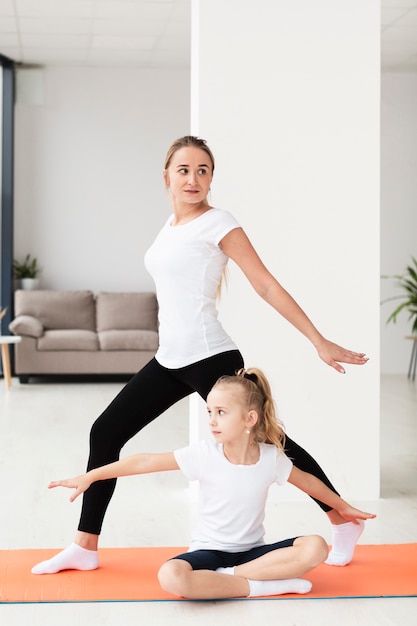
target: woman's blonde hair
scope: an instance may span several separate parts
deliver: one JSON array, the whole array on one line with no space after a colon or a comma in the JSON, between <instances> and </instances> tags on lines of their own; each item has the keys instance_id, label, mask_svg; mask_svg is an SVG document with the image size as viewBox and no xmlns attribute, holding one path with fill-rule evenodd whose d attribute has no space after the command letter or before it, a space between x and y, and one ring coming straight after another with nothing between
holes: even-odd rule
<instances>
[{"instance_id":1,"label":"woman's blonde hair","mask_svg":"<svg viewBox=\"0 0 417 626\"><path fill-rule=\"evenodd\" d=\"M173 155L180 149L184 147L195 147L200 149L204 151L208 156L211 162L212 166L212 174L214 171L215 165L215 161L214 156L211 150L208 146L206 140L190 135L186 135L188 136L181 137L172 142L167 152L164 164L164 170L168 169L172 159Z\"/></svg>"},{"instance_id":2,"label":"woman's blonde hair","mask_svg":"<svg viewBox=\"0 0 417 626\"><path fill-rule=\"evenodd\" d=\"M278 418L276 409L269 382L263 372L255 367L248 369L241 369L233 376L223 376L215 383L214 387L227 385L238 386L243 404L247 410L255 410L258 415L258 419L252 431L254 440L259 443L269 443L284 451L285 439L284 425Z\"/></svg>"}]
</instances>

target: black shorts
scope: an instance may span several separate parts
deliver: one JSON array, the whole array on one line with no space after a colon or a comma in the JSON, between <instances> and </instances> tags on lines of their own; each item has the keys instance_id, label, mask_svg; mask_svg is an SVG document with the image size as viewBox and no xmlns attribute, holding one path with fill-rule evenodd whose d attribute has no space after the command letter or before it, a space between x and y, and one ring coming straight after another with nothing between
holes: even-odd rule
<instances>
[{"instance_id":1,"label":"black shorts","mask_svg":"<svg viewBox=\"0 0 417 626\"><path fill-rule=\"evenodd\" d=\"M243 552L227 552L215 550L196 550L174 556L172 560L177 559L187 561L191 566L193 570L210 570L214 571L220 567L232 567L255 560L260 557L269 552L283 548L292 546L297 537L284 540L276 543L259 546Z\"/></svg>"}]
</instances>

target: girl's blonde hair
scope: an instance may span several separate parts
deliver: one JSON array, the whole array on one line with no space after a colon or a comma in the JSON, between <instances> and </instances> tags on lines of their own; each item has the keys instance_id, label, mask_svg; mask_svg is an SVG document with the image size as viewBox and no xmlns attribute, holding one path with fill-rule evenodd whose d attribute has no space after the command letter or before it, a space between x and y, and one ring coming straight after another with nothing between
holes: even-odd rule
<instances>
[{"instance_id":1,"label":"girl's blonde hair","mask_svg":"<svg viewBox=\"0 0 417 626\"><path fill-rule=\"evenodd\" d=\"M276 409L269 382L261 370L255 368L245 369L241 368L234 376L223 376L215 383L214 387L228 385L238 387L243 404L247 410L255 410L258 415L258 419L252 431L254 440L259 443L269 443L284 451L285 439L284 425L278 418Z\"/></svg>"}]
</instances>

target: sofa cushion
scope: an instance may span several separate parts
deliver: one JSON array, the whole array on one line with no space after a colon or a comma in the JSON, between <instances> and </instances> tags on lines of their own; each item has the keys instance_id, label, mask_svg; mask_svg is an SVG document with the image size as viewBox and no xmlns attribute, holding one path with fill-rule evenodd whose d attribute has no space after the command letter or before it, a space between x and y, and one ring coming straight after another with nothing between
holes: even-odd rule
<instances>
[{"instance_id":1,"label":"sofa cushion","mask_svg":"<svg viewBox=\"0 0 417 626\"><path fill-rule=\"evenodd\" d=\"M132 293L128 292L124 293L114 293L102 292L97 295L96 301L97 331L118 330L146 330L157 331L157 305L156 296L153 292Z\"/></svg>"},{"instance_id":2,"label":"sofa cushion","mask_svg":"<svg viewBox=\"0 0 417 626\"><path fill-rule=\"evenodd\" d=\"M38 350L43 351L97 351L99 347L97 335L95 332L87 330L71 329L69 330L46 330L43 336L38 339Z\"/></svg>"},{"instance_id":3,"label":"sofa cushion","mask_svg":"<svg viewBox=\"0 0 417 626\"><path fill-rule=\"evenodd\" d=\"M95 306L93 293L89 291L68 291L36 290L32 291L16 290L15 295L15 316L28 315L37 318L46 329L74 329L95 330Z\"/></svg>"},{"instance_id":4,"label":"sofa cushion","mask_svg":"<svg viewBox=\"0 0 417 626\"><path fill-rule=\"evenodd\" d=\"M100 346L100 349L104 351L120 350L124 351L129 350L142 350L155 352L158 347L158 335L156 331L146 330L106 330L98 333Z\"/></svg>"},{"instance_id":5,"label":"sofa cushion","mask_svg":"<svg viewBox=\"0 0 417 626\"><path fill-rule=\"evenodd\" d=\"M12 333L16 335L31 336L36 338L41 337L44 331L43 325L37 318L27 315L21 315L16 318L9 323L9 328Z\"/></svg>"}]
</instances>

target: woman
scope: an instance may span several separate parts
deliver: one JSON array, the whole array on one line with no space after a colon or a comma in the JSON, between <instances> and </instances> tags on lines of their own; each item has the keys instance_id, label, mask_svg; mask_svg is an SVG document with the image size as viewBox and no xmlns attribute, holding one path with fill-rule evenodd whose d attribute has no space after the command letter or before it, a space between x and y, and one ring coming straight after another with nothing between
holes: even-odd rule
<instances>
[{"instance_id":1,"label":"woman","mask_svg":"<svg viewBox=\"0 0 417 626\"><path fill-rule=\"evenodd\" d=\"M323 337L298 305L265 267L242 228L230 213L210 206L207 199L214 172L214 156L204 140L191 136L185 136L175 141L168 150L163 175L171 199L172 213L145 256L145 263L155 282L159 308L159 327L160 345L155 357L128 383L93 425L90 436L89 470L116 461L125 443L177 401L197 391L204 400L219 377L226 374L232 375L244 365L241 353L217 320L216 298L223 272L230 258L237 263L259 295L311 341L323 361L343 374L342 362L362 365L368 360L364 354L346 350ZM74 543L48 561L33 567L32 573L54 573L63 569L96 569L99 565L97 547L103 519L116 484L115 479L94 484L84 496L80 521ZM318 502L331 522L333 530L332 550L327 562L334 565L345 565L351 560L355 546L364 526L347 523L338 512L324 503ZM311 456L287 437L286 452L297 467L318 477L331 489L336 491L321 469Z\"/></svg>"},{"instance_id":2,"label":"woman","mask_svg":"<svg viewBox=\"0 0 417 626\"><path fill-rule=\"evenodd\" d=\"M207 398L209 424L214 440L204 441L169 453L157 454L139 454L91 471L75 478L52 482L50 488L61 486L76 489L69 501L74 500L95 482L123 476L181 469L189 480L199 480L202 505L189 550L169 560L161 567L158 575L162 587L170 593L192 599L207 599L236 597L278 595L288 593L304 594L311 590L311 582L300 577L324 561L329 550L324 539L317 535L297 537L265 545L263 523L268 490L272 483L283 484L287 481L311 495L319 497L340 512L344 519L356 523L358 519L368 519L376 516L350 506L315 477L294 467L284 452L285 435L277 419L269 383L260 370L252 369L247 372L240 370L236 376L224 376L214 385Z\"/></svg>"}]
</instances>

